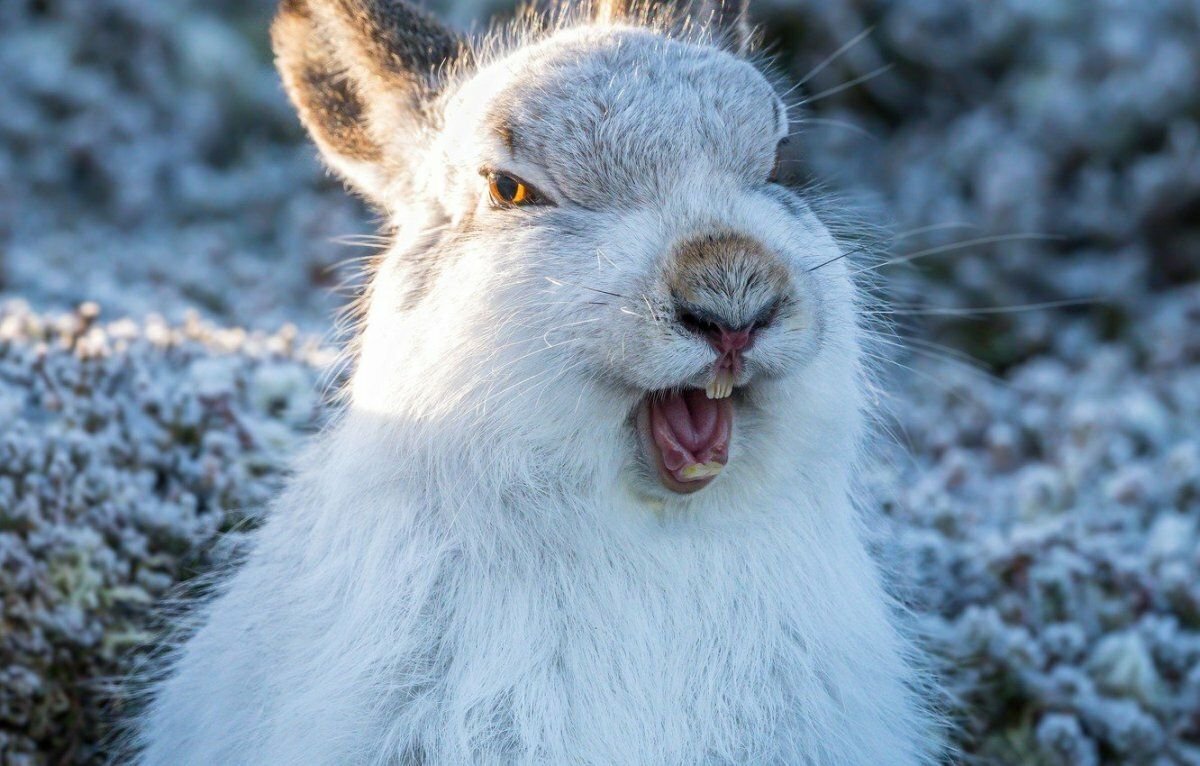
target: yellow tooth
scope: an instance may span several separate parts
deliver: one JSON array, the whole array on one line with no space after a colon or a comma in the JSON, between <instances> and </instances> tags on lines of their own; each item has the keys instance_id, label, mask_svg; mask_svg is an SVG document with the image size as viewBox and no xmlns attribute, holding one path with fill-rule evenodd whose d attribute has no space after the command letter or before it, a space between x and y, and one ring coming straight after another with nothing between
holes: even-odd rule
<instances>
[{"instance_id":1,"label":"yellow tooth","mask_svg":"<svg viewBox=\"0 0 1200 766\"><path fill-rule=\"evenodd\" d=\"M719 474L724 466L720 462L714 461L702 464L697 463L686 466L679 472L684 480L691 481L713 477Z\"/></svg>"},{"instance_id":2,"label":"yellow tooth","mask_svg":"<svg viewBox=\"0 0 1200 766\"><path fill-rule=\"evenodd\" d=\"M727 369L721 369L716 372L706 387L706 394L709 399L721 399L731 396L734 386L734 382L732 372Z\"/></svg>"}]
</instances>

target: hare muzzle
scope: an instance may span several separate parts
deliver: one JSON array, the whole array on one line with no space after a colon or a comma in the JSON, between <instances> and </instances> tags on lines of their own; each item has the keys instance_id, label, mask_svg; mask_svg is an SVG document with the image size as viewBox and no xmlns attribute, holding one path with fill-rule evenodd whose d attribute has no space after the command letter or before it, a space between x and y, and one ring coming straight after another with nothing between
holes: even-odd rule
<instances>
[{"instance_id":1,"label":"hare muzzle","mask_svg":"<svg viewBox=\"0 0 1200 766\"><path fill-rule=\"evenodd\" d=\"M705 388L682 388L648 393L637 415L638 436L648 463L655 468L664 487L675 492L690 493L707 486L728 464L735 412L732 396L736 387L748 384L752 376L744 362L762 333L773 325L785 307L794 301L789 274L779 258L753 237L735 232L718 232L689 239L677 248L666 276L675 321L680 331L704 341L713 351L711 366Z\"/></svg>"}]
</instances>

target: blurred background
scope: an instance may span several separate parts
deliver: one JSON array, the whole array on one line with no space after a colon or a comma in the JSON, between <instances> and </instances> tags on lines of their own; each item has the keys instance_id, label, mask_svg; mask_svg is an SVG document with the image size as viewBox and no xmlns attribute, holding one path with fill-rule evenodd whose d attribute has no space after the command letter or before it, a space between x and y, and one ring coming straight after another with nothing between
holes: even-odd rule
<instances>
[{"instance_id":1,"label":"blurred background","mask_svg":"<svg viewBox=\"0 0 1200 766\"><path fill-rule=\"evenodd\" d=\"M1192 0L760 0L751 4L772 60L802 105L792 173L818 186L846 241L883 254L855 259L877 279L867 316L892 327L875 346L884 385L881 445L866 475L877 547L953 691L961 762L1017 764L1200 764L1200 4ZM115 686L156 630L151 605L179 584L236 555L296 449L330 412L321 387L334 377L335 314L355 293L374 218L321 169L276 79L267 40L272 0L0 0L0 764L89 763L102 761L101 742L127 705ZM512 10L503 0L440 0L439 11L466 29Z\"/></svg>"}]
</instances>

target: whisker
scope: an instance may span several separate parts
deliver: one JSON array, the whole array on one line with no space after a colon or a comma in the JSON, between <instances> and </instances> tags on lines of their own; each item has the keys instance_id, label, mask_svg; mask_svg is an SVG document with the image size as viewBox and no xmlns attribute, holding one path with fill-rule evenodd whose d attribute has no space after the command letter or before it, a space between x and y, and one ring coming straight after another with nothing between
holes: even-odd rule
<instances>
[{"instance_id":1,"label":"whisker","mask_svg":"<svg viewBox=\"0 0 1200 766\"><path fill-rule=\"evenodd\" d=\"M1000 380L988 370L985 364L964 351L916 337L903 337L896 335L890 338L875 335L869 338L869 343L890 347L908 353L925 356L945 364L968 370L972 373L983 376L991 380Z\"/></svg>"},{"instance_id":2,"label":"whisker","mask_svg":"<svg viewBox=\"0 0 1200 766\"><path fill-rule=\"evenodd\" d=\"M605 252L603 248L596 248L597 266L598 271L600 271L601 267L600 263L601 259L608 262L611 267L617 268L616 264L612 260Z\"/></svg>"},{"instance_id":3,"label":"whisker","mask_svg":"<svg viewBox=\"0 0 1200 766\"><path fill-rule=\"evenodd\" d=\"M909 350L919 353L924 350L935 358L951 363L964 366L975 372L985 375L990 379L995 377L986 367L984 363L972 356L967 352L932 341L920 338L911 337L898 341L900 344L908 346Z\"/></svg>"},{"instance_id":4,"label":"whisker","mask_svg":"<svg viewBox=\"0 0 1200 766\"><path fill-rule=\"evenodd\" d=\"M601 321L600 316L582 320L557 326L549 329L543 334L542 338L548 347L552 347L557 344L552 343L549 339L550 334L563 329L591 323Z\"/></svg>"},{"instance_id":5,"label":"whisker","mask_svg":"<svg viewBox=\"0 0 1200 766\"><path fill-rule=\"evenodd\" d=\"M908 338L903 343L907 350L914 355L930 359L974 380L1006 390L1012 389L1012 382L1001 377L994 372L982 361L963 351L930 341L914 338Z\"/></svg>"},{"instance_id":6,"label":"whisker","mask_svg":"<svg viewBox=\"0 0 1200 766\"><path fill-rule=\"evenodd\" d=\"M814 67L798 81L793 89L801 87L825 69L838 58L867 37L874 31L874 26L870 26L863 30L837 49Z\"/></svg>"},{"instance_id":7,"label":"whisker","mask_svg":"<svg viewBox=\"0 0 1200 766\"><path fill-rule=\"evenodd\" d=\"M322 267L323 272L333 271L353 264L362 263L367 263L379 259L381 255L380 251L372 254L345 258L340 259L334 263Z\"/></svg>"},{"instance_id":8,"label":"whisker","mask_svg":"<svg viewBox=\"0 0 1200 766\"><path fill-rule=\"evenodd\" d=\"M981 245L1015 241L1046 241L1062 239L1054 235L1034 234L1010 234L981 237L960 242L937 246L901 256L852 272L851 276L879 269L888 266L900 264L930 256Z\"/></svg>"},{"instance_id":9,"label":"whisker","mask_svg":"<svg viewBox=\"0 0 1200 766\"><path fill-rule=\"evenodd\" d=\"M863 245L845 252L818 265L806 270L806 273L811 273L830 264L854 254L865 251L868 247L867 245Z\"/></svg>"},{"instance_id":10,"label":"whisker","mask_svg":"<svg viewBox=\"0 0 1200 766\"><path fill-rule=\"evenodd\" d=\"M393 242L391 238L376 235L360 234L349 234L330 237L328 241L335 244L357 246L384 246L389 245Z\"/></svg>"},{"instance_id":11,"label":"whisker","mask_svg":"<svg viewBox=\"0 0 1200 766\"><path fill-rule=\"evenodd\" d=\"M495 368L490 374L489 378L494 378L501 373L523 361L546 351L586 340L587 339L577 337L565 339L554 343L547 343L532 350ZM531 342L527 339L496 347L501 350L521 345Z\"/></svg>"},{"instance_id":12,"label":"whisker","mask_svg":"<svg viewBox=\"0 0 1200 766\"><path fill-rule=\"evenodd\" d=\"M570 286L588 290L613 297L628 299L627 297L621 294L603 290L585 285L569 283L549 277L543 277L546 281L556 286Z\"/></svg>"},{"instance_id":13,"label":"whisker","mask_svg":"<svg viewBox=\"0 0 1200 766\"><path fill-rule=\"evenodd\" d=\"M550 367L546 367L521 380L513 382L500 389L489 389L485 395L477 402L476 409L481 412L497 398L516 388L530 383L552 372L554 381L570 369L562 368L557 371ZM494 381L496 375L506 370L517 362L553 348L584 340L577 338L558 343L553 346L540 348L515 360L511 363L498 368L491 377ZM572 369L576 365L571 365Z\"/></svg>"},{"instance_id":14,"label":"whisker","mask_svg":"<svg viewBox=\"0 0 1200 766\"><path fill-rule=\"evenodd\" d=\"M893 365L908 373L929 381L942 391L960 401L966 401L965 395L951 384L927 371L900 362L885 355L864 351L865 356L879 362Z\"/></svg>"},{"instance_id":15,"label":"whisker","mask_svg":"<svg viewBox=\"0 0 1200 766\"><path fill-rule=\"evenodd\" d=\"M1007 306L959 307L923 307L890 309L886 308L875 311L862 312L868 314L904 316L941 315L969 317L979 315L990 315L1043 310L1079 306L1096 305L1104 302L1098 298L1078 298Z\"/></svg>"},{"instance_id":16,"label":"whisker","mask_svg":"<svg viewBox=\"0 0 1200 766\"><path fill-rule=\"evenodd\" d=\"M655 325L660 324L660 318L650 301L647 295L644 292L641 296L646 306Z\"/></svg>"},{"instance_id":17,"label":"whisker","mask_svg":"<svg viewBox=\"0 0 1200 766\"><path fill-rule=\"evenodd\" d=\"M542 381L538 386L538 395L534 402L534 408L540 407L542 397L551 385L565 378L569 373L582 367L585 365L585 360L580 359L572 364L564 366L557 370L550 380ZM583 393L581 389L580 394L580 398L577 398L576 407L577 409Z\"/></svg>"},{"instance_id":18,"label":"whisker","mask_svg":"<svg viewBox=\"0 0 1200 766\"><path fill-rule=\"evenodd\" d=\"M830 88L813 95L803 100L801 103L806 105L827 98L864 83L884 74L896 65L889 63L879 67L872 71L841 84Z\"/></svg>"},{"instance_id":19,"label":"whisker","mask_svg":"<svg viewBox=\"0 0 1200 766\"><path fill-rule=\"evenodd\" d=\"M946 222L942 223L924 226L904 231L893 235L893 239L899 240L913 237L932 232L960 228L973 229L978 227L974 224L963 222Z\"/></svg>"},{"instance_id":20,"label":"whisker","mask_svg":"<svg viewBox=\"0 0 1200 766\"><path fill-rule=\"evenodd\" d=\"M862 135L876 141L880 141L881 137L862 127L851 122L825 118L805 117L801 119L801 128L809 124L821 126L840 127Z\"/></svg>"}]
</instances>

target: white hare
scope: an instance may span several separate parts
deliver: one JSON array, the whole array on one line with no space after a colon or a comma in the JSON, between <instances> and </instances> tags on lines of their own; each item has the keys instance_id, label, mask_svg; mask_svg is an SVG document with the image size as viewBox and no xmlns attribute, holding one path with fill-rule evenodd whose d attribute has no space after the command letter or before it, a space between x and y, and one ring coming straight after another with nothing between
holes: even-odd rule
<instances>
[{"instance_id":1,"label":"white hare","mask_svg":"<svg viewBox=\"0 0 1200 766\"><path fill-rule=\"evenodd\" d=\"M345 411L315 445L259 533L254 551L203 609L196 631L179 647L141 722L137 743L142 764L917 764L938 758L937 733L875 566L865 549L851 495L866 407L855 289L838 245L799 194L775 182L776 152L790 125L781 97L745 55L745 10L702 6L653 15L607 4L471 42L402 0L284 0L272 33L286 87L329 164L388 215L393 242L373 275Z\"/></svg>"}]
</instances>

